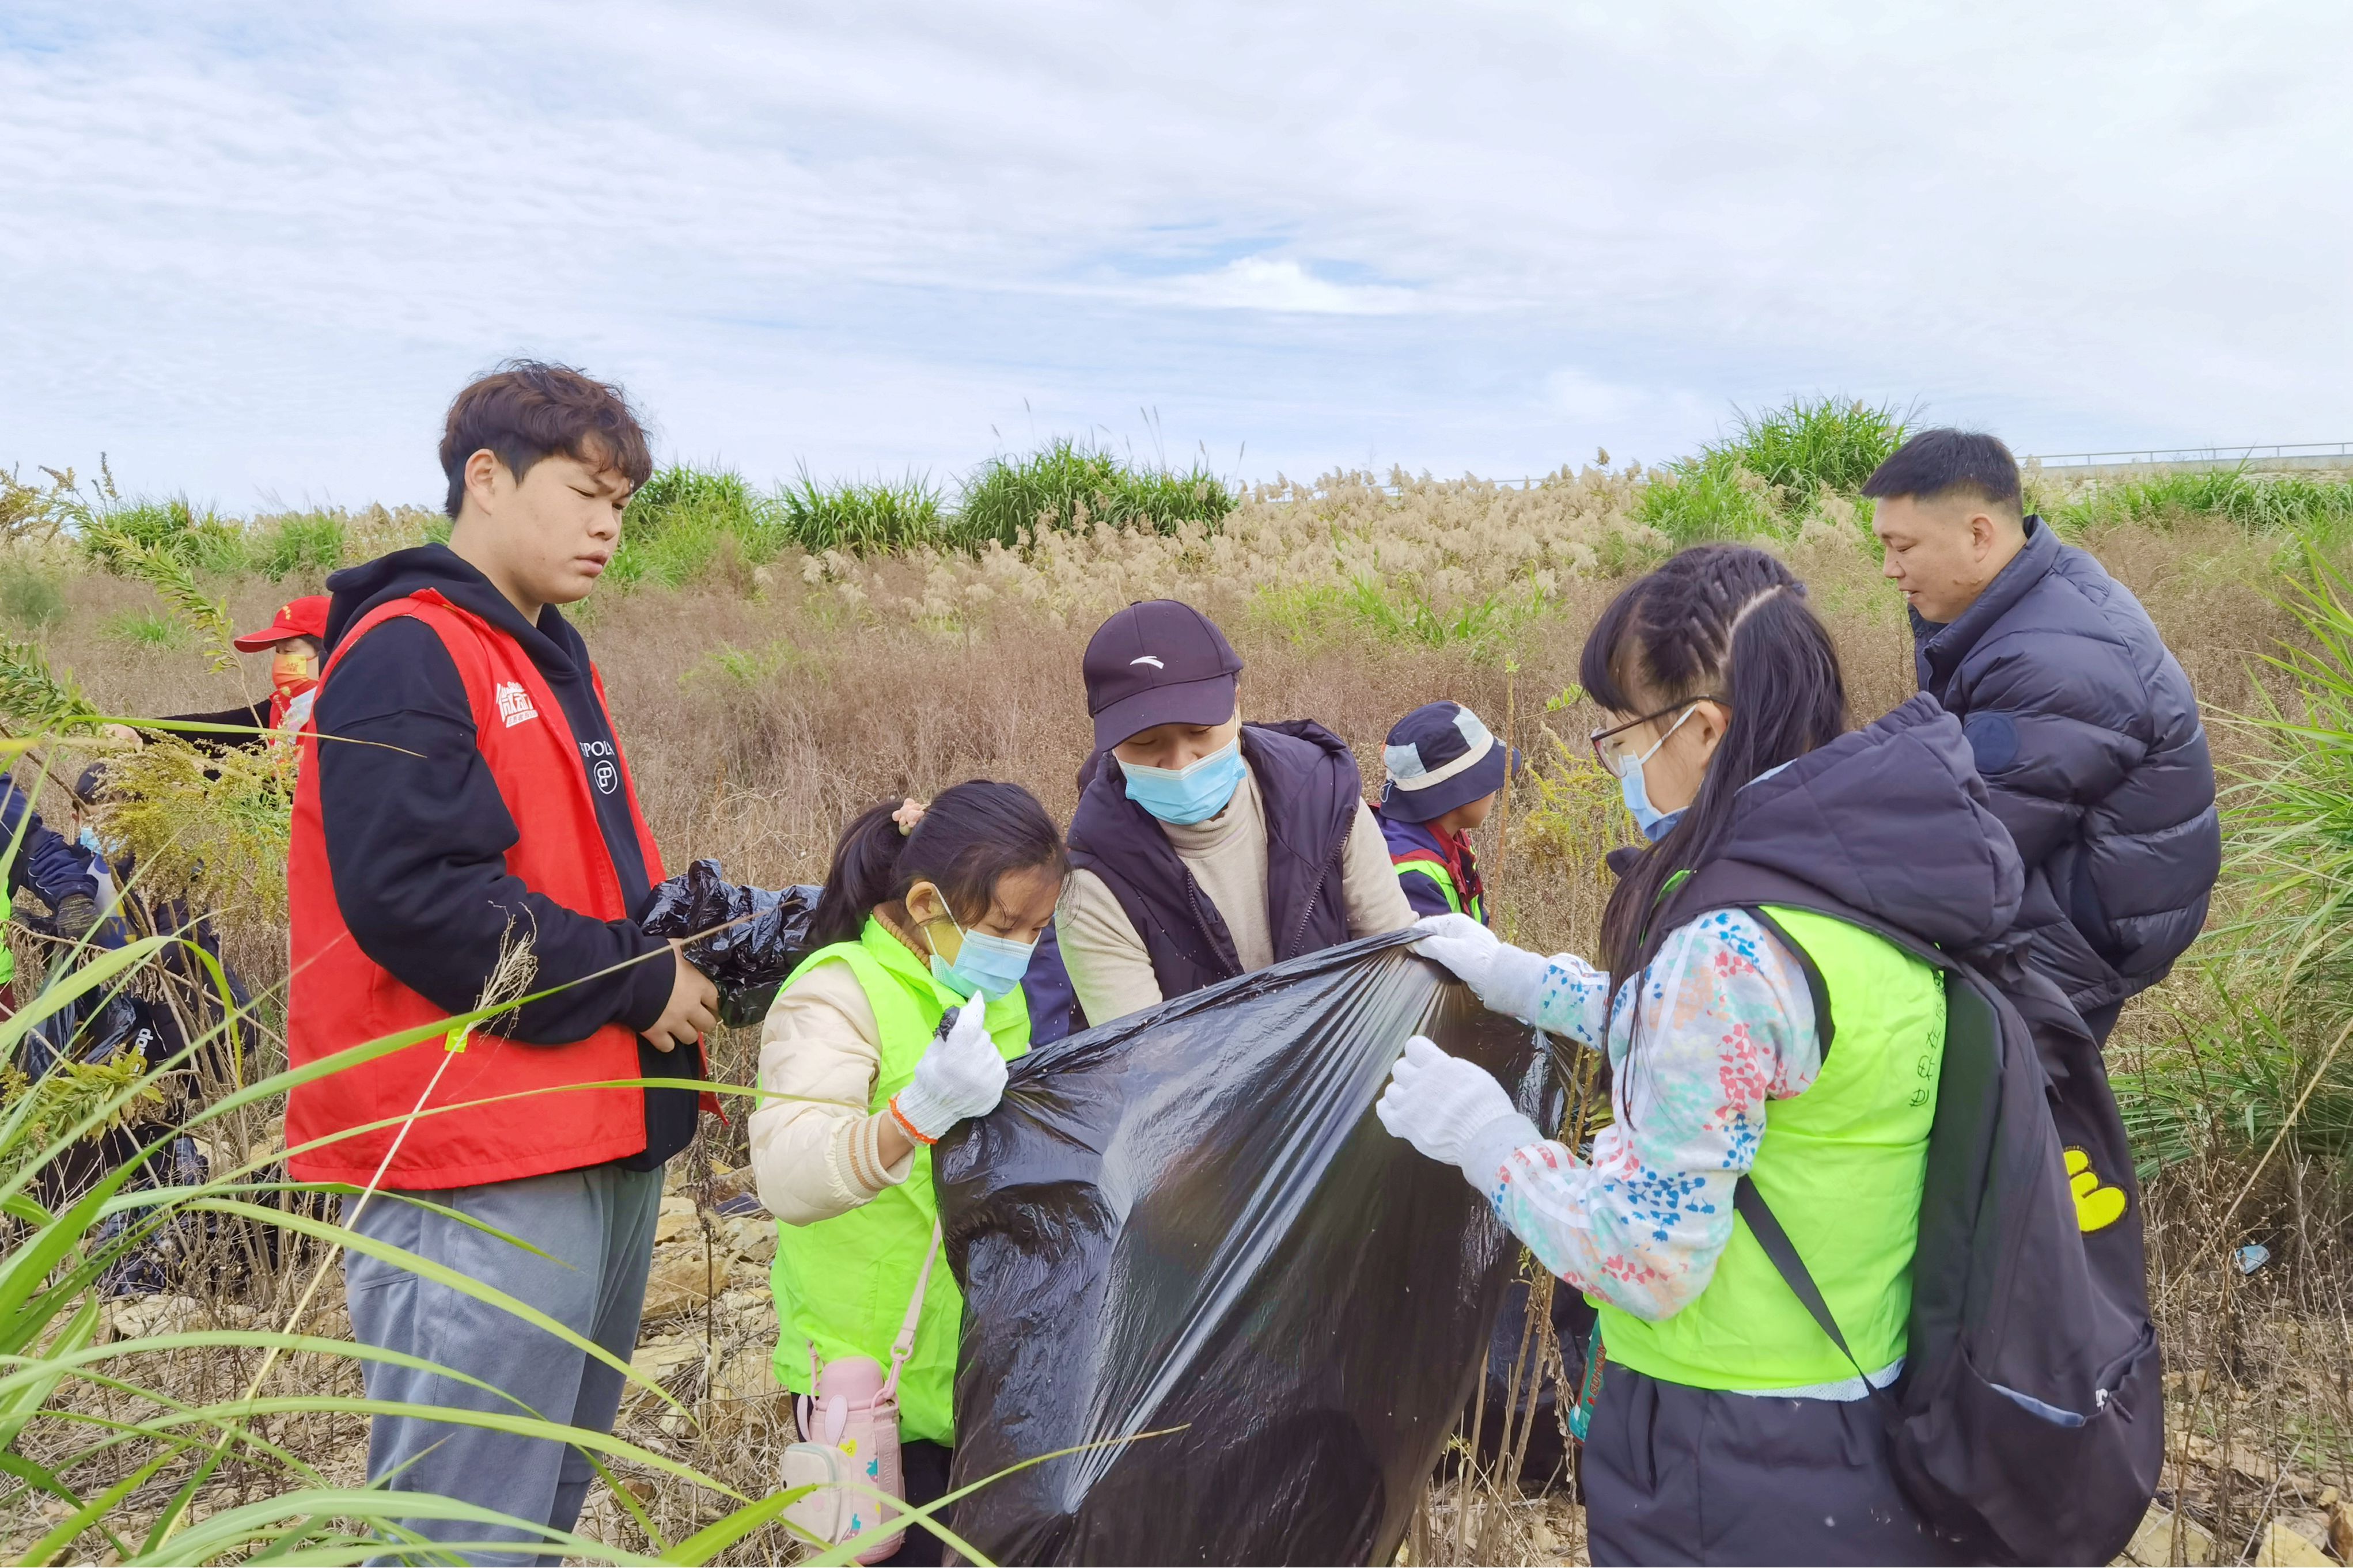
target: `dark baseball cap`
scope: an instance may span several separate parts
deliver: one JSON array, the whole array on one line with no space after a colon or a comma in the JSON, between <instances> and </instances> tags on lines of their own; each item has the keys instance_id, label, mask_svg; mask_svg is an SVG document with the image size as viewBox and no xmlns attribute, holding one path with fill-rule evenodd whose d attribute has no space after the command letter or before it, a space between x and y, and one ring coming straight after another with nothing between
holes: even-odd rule
<instances>
[{"instance_id":1,"label":"dark baseball cap","mask_svg":"<svg viewBox=\"0 0 2353 1568\"><path fill-rule=\"evenodd\" d=\"M1098 749L1107 750L1145 731L1164 723L1216 725L1234 716L1240 658L1216 624L1188 605L1165 599L1134 603L1113 615L1092 635L1083 660L1084 681Z\"/></svg>"},{"instance_id":2,"label":"dark baseball cap","mask_svg":"<svg viewBox=\"0 0 2353 1568\"><path fill-rule=\"evenodd\" d=\"M1404 717L1389 732L1383 752L1387 777L1381 798L1381 810L1388 817L1403 822L1427 822L1500 790L1508 769L1516 773L1521 758L1499 742L1469 708L1448 700L1423 705Z\"/></svg>"}]
</instances>

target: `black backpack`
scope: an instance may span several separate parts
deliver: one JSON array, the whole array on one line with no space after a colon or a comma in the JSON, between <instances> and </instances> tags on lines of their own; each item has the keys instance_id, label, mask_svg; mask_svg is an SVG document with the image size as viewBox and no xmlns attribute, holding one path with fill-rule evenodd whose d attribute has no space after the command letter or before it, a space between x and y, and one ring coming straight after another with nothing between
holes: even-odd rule
<instances>
[{"instance_id":1,"label":"black backpack","mask_svg":"<svg viewBox=\"0 0 2353 1568\"><path fill-rule=\"evenodd\" d=\"M1741 907L1771 930L1803 963L1806 954L1758 906L1769 904L1820 913L1873 931L1945 973L1947 1032L1926 1173L1904 1377L1879 1396L1898 1481L1926 1521L1997 1559L2025 1563L2108 1563L2130 1540L2156 1490L2164 1449L2160 1355L2148 1307L2140 1195L2126 1134L2095 1042L2054 984L2025 968L2014 950L1970 954L1966 962L1826 898L1821 889L1755 866L1716 861L1673 889L1662 916L1673 926L1716 909ZM1736 1188L1735 1209L1811 1315L1852 1363L1846 1342L1806 1266L1753 1183ZM1826 1012L1826 989L1808 967L1817 1005Z\"/></svg>"}]
</instances>

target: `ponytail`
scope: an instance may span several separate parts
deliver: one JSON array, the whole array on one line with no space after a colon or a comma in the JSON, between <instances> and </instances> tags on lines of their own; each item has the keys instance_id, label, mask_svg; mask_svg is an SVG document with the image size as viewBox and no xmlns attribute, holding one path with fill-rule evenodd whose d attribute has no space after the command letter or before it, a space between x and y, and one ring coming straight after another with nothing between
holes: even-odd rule
<instances>
[{"instance_id":1,"label":"ponytail","mask_svg":"<svg viewBox=\"0 0 2353 1568\"><path fill-rule=\"evenodd\" d=\"M1630 715L1714 691L1729 706L1730 719L1694 799L1664 839L1650 847L1620 881L1604 913L1602 938L1613 990L1645 969L1667 934L1653 918L1671 880L1713 858L1727 834L1737 792L1755 778L1828 742L1848 729L1846 700L1835 645L1806 602L1804 587L1779 561L1748 546L1714 545L1685 552L1622 592L1599 620L1583 648L1581 684L1603 707Z\"/></svg>"},{"instance_id":2,"label":"ponytail","mask_svg":"<svg viewBox=\"0 0 2353 1568\"><path fill-rule=\"evenodd\" d=\"M1058 881L1068 875L1068 858L1059 829L1033 795L1017 784L976 779L950 787L925 807L910 830L902 828L902 802L883 801L857 816L841 833L809 928L812 947L856 940L873 909L900 900L917 882L929 881L938 888L956 919L968 926L987 917L998 879L1010 871L1047 868Z\"/></svg>"},{"instance_id":3,"label":"ponytail","mask_svg":"<svg viewBox=\"0 0 2353 1568\"><path fill-rule=\"evenodd\" d=\"M856 939L873 906L889 901L906 839L894 818L900 803L886 801L869 808L852 820L839 837L808 931L812 948Z\"/></svg>"}]
</instances>

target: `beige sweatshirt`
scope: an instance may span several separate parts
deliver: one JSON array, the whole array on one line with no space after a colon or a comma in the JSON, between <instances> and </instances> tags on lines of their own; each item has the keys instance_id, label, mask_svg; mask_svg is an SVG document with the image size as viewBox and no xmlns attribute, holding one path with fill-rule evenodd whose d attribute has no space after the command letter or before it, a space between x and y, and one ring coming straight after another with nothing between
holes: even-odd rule
<instances>
[{"instance_id":1,"label":"beige sweatshirt","mask_svg":"<svg viewBox=\"0 0 2353 1568\"><path fill-rule=\"evenodd\" d=\"M868 1114L880 1068L880 1033L871 1004L849 964L832 962L804 973L774 1000L763 1026L758 1087L791 1100L765 1099L751 1116L748 1135L758 1194L769 1212L785 1224L808 1225L860 1207L886 1188L906 1181L913 1165L912 1151L893 1166L882 1163L876 1137L885 1113Z\"/></svg>"},{"instance_id":2,"label":"beige sweatshirt","mask_svg":"<svg viewBox=\"0 0 2353 1568\"><path fill-rule=\"evenodd\" d=\"M1243 784L1220 814L1193 826L1159 825L1180 859L1225 921L1245 973L1267 967L1274 959L1266 898L1268 866L1264 810L1255 776L1246 769ZM1091 1024L1105 1023L1164 1000L1145 943L1108 886L1092 872L1078 869L1071 877L1055 915L1058 942L1076 994ZM1361 803L1343 854L1343 900L1352 939L1403 929L1415 922L1371 808Z\"/></svg>"}]
</instances>

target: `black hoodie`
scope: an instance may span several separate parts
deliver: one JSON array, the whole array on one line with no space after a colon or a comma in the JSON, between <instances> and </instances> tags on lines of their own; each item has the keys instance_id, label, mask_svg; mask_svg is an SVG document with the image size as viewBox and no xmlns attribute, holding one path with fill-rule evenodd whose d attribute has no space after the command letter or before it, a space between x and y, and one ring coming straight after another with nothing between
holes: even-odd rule
<instances>
[{"instance_id":1,"label":"black hoodie","mask_svg":"<svg viewBox=\"0 0 2353 1568\"><path fill-rule=\"evenodd\" d=\"M508 873L503 858L521 835L477 746L471 709L461 677L437 633L418 620L399 617L371 629L321 687L314 711L320 734L381 744L322 743L317 750L323 834L337 905L361 951L413 990L453 1014L477 1006L510 926L532 932L537 990L595 974L665 945L627 920L602 921L556 903ZM533 626L483 575L443 545L396 552L332 576L325 651L331 656L348 630L376 605L429 588L516 639L548 682L580 746L604 840L628 909L640 910L650 885L618 774L596 763L618 755L579 635L551 605ZM661 1016L674 982L673 963L659 957L579 983L522 1008L497 1027L507 1039L546 1046L577 1042L614 1021L641 1031ZM698 1112L694 1090L646 1090L648 1150L619 1163L651 1170L691 1140ZM663 1053L639 1039L641 1076L699 1077L692 1053Z\"/></svg>"}]
</instances>

